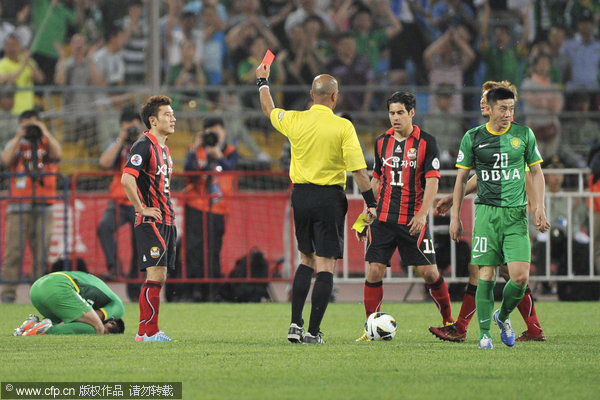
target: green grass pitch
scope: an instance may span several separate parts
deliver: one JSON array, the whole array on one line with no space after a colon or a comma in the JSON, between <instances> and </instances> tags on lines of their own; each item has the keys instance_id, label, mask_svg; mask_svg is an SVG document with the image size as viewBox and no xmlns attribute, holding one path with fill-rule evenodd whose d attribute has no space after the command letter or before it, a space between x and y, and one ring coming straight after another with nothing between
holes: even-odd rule
<instances>
[{"instance_id":1,"label":"green grass pitch","mask_svg":"<svg viewBox=\"0 0 600 400\"><path fill-rule=\"evenodd\" d=\"M386 303L382 310L393 315L399 324L395 340L384 342L355 343L364 323L363 308L360 303L336 303L329 306L322 327L327 345L290 344L286 338L289 321L289 303L244 304L162 303L160 310L160 327L178 342L172 343L152 343L134 342L138 313L137 304L126 304L126 335L13 337L12 332L34 309L30 304L1 305L0 354L0 376L2 381L50 381L139 382L182 381L184 399L494 399L598 399L600 394L600 303L537 302L537 311L549 341L543 343L518 343L511 349L501 343L498 329L493 325L494 350L488 351L477 350L478 324L474 320L465 343L442 342L428 333L428 326L440 324L440 317L433 303ZM516 310L511 317L517 335L526 328L519 314ZM453 303L454 315L459 311L460 303ZM309 303L305 309L305 320L308 320Z\"/></svg>"}]
</instances>

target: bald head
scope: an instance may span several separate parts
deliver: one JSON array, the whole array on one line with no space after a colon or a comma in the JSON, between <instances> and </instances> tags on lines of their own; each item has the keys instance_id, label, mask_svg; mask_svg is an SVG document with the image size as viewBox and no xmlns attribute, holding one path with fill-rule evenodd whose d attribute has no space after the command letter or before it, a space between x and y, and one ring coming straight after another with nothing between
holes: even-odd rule
<instances>
[{"instance_id":1,"label":"bald head","mask_svg":"<svg viewBox=\"0 0 600 400\"><path fill-rule=\"evenodd\" d=\"M322 74L315 77L312 84L312 92L315 99L321 99L331 97L332 94L336 92L338 88L338 84L335 78L330 75L326 74Z\"/></svg>"}]
</instances>

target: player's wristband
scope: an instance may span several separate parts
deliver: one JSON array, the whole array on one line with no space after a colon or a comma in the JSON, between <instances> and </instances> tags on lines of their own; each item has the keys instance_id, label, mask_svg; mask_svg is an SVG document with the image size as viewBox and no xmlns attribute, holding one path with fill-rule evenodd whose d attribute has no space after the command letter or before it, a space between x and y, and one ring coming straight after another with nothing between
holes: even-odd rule
<instances>
[{"instance_id":1,"label":"player's wristband","mask_svg":"<svg viewBox=\"0 0 600 400\"><path fill-rule=\"evenodd\" d=\"M267 79L265 78L258 78L256 81L256 85L257 85L259 89L264 86L268 86L269 83Z\"/></svg>"},{"instance_id":2,"label":"player's wristband","mask_svg":"<svg viewBox=\"0 0 600 400\"><path fill-rule=\"evenodd\" d=\"M377 207L377 203L374 195L372 190L370 189L360 193L361 194L368 208L375 208Z\"/></svg>"}]
</instances>

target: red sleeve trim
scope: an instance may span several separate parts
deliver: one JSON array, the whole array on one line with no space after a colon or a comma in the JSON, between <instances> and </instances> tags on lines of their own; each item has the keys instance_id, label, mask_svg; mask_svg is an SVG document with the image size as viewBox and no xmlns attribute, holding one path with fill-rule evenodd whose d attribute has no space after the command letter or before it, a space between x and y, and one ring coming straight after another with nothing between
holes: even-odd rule
<instances>
[{"instance_id":1,"label":"red sleeve trim","mask_svg":"<svg viewBox=\"0 0 600 400\"><path fill-rule=\"evenodd\" d=\"M130 167L127 167L123 169L123 173L128 173L132 175L137 178L138 178L139 174L139 171L135 169Z\"/></svg>"},{"instance_id":2,"label":"red sleeve trim","mask_svg":"<svg viewBox=\"0 0 600 400\"><path fill-rule=\"evenodd\" d=\"M430 170L425 174L425 178L438 178L438 180L441 176L441 175L440 171L436 170Z\"/></svg>"}]
</instances>

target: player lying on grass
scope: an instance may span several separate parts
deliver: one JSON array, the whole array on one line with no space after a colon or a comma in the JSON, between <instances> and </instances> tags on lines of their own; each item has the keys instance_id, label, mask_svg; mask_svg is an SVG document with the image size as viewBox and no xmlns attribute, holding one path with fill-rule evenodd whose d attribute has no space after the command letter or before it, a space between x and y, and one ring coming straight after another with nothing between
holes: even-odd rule
<instances>
[{"instance_id":1,"label":"player lying on grass","mask_svg":"<svg viewBox=\"0 0 600 400\"><path fill-rule=\"evenodd\" d=\"M101 334L124 333L124 324L122 318L124 311L123 302L101 279L81 271L62 271L48 274L35 281L30 290L30 298L34 306L45 318L41 320L35 315L31 314L14 332L15 336L23 336L53 334L59 335L74 334Z\"/></svg>"}]
</instances>

